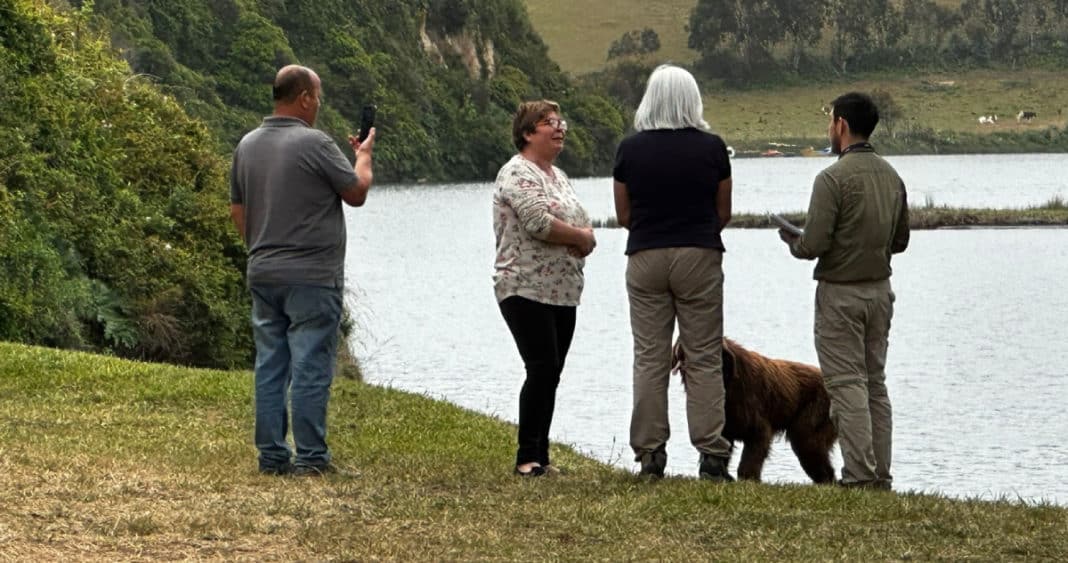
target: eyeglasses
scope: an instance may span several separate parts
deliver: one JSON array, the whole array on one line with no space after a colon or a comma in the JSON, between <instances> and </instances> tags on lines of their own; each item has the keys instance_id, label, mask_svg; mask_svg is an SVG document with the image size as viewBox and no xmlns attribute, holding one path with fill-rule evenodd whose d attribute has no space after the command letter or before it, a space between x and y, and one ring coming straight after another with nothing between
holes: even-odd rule
<instances>
[{"instance_id":1,"label":"eyeglasses","mask_svg":"<svg viewBox=\"0 0 1068 563\"><path fill-rule=\"evenodd\" d=\"M559 129L563 131L568 131L568 123L566 120L558 118L548 118L541 121L537 124L545 124L555 129Z\"/></svg>"}]
</instances>

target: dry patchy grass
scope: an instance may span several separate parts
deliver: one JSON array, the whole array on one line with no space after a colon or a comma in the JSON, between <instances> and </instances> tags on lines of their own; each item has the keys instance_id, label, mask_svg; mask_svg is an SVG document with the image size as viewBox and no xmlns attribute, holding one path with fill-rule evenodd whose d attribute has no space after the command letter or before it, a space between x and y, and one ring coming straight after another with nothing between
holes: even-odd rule
<instances>
[{"instance_id":1,"label":"dry patchy grass","mask_svg":"<svg viewBox=\"0 0 1068 563\"><path fill-rule=\"evenodd\" d=\"M555 461L571 470L563 477L524 481L509 475L515 428L505 423L427 398L346 380L337 381L331 405L331 442L339 465L359 468L359 475L304 479L258 476L251 439L251 374L190 370L0 343L0 560L121 560L208 559L212 560L373 559L405 560L528 559L808 560L817 559L1063 559L1068 553L1068 510L1059 507L953 500L914 494L891 494L802 485L712 485L681 476L651 484L560 447L554 451Z\"/></svg>"}]
</instances>

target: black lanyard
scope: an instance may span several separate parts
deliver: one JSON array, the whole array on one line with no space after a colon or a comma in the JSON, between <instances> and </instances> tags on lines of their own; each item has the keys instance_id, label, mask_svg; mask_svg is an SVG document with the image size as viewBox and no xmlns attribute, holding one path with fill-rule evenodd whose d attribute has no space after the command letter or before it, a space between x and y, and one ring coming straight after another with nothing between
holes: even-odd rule
<instances>
[{"instance_id":1,"label":"black lanyard","mask_svg":"<svg viewBox=\"0 0 1068 563\"><path fill-rule=\"evenodd\" d=\"M847 154L855 150L865 150L874 151L874 148L869 142L865 141L851 145L842 151L839 156L839 160Z\"/></svg>"}]
</instances>

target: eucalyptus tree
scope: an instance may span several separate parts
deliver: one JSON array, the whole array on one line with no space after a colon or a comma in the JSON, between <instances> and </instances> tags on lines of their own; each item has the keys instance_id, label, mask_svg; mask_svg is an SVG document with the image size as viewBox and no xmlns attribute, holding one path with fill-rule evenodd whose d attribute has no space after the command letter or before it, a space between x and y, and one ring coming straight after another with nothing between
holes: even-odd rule
<instances>
[{"instance_id":1,"label":"eucalyptus tree","mask_svg":"<svg viewBox=\"0 0 1068 563\"><path fill-rule=\"evenodd\" d=\"M932 0L903 0L901 11L902 20L905 26L901 46L912 60L918 61L923 59L928 60L939 55L946 49L952 33L961 26L961 18L959 10L938 4Z\"/></svg>"},{"instance_id":2,"label":"eucalyptus tree","mask_svg":"<svg viewBox=\"0 0 1068 563\"><path fill-rule=\"evenodd\" d=\"M780 18L785 37L789 45L789 67L796 72L800 72L800 63L805 54L807 48L815 46L822 38L824 26L829 6L827 0L816 0L801 2L796 2L792 0L773 0Z\"/></svg>"},{"instance_id":3,"label":"eucalyptus tree","mask_svg":"<svg viewBox=\"0 0 1068 563\"><path fill-rule=\"evenodd\" d=\"M784 40L787 32L783 24L785 2L780 0L699 0L690 15L688 45L702 54L702 58L707 62L714 62L720 54L737 61L742 75L746 77L763 74L776 67L772 48Z\"/></svg>"},{"instance_id":4,"label":"eucalyptus tree","mask_svg":"<svg viewBox=\"0 0 1068 563\"><path fill-rule=\"evenodd\" d=\"M964 20L965 31L976 52L987 54L990 59L1012 61L1016 52L1014 46L1015 39L1020 30L1020 26L1023 15L1023 2L1016 0L964 0L961 5L961 13Z\"/></svg>"},{"instance_id":5,"label":"eucalyptus tree","mask_svg":"<svg viewBox=\"0 0 1068 563\"><path fill-rule=\"evenodd\" d=\"M891 53L897 46L905 32L905 28L900 11L892 0L830 0L830 13L829 22L832 31L830 60L842 75L849 71L849 65L854 62L867 61L882 65L887 60L879 60L878 57Z\"/></svg>"}]
</instances>

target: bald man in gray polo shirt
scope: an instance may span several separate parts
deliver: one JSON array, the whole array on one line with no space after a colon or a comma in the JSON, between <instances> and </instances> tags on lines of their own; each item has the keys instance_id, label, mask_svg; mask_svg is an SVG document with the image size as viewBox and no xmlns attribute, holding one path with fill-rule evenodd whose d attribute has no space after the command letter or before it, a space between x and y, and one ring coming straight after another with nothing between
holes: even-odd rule
<instances>
[{"instance_id":1,"label":"bald man in gray polo shirt","mask_svg":"<svg viewBox=\"0 0 1068 563\"><path fill-rule=\"evenodd\" d=\"M259 453L259 471L266 474L320 475L336 471L326 441L326 412L334 370L342 309L346 232L342 204L362 206L372 183L373 128L362 144L354 137L348 137L356 157L352 166L329 136L313 128L321 103L321 79L310 69L292 64L278 71L273 85L274 113L241 140L234 153L231 174L231 217L248 248L247 280L252 298L252 321L256 350L255 373L255 440ZM292 415L292 433L296 451L294 456L286 440L288 426L287 394Z\"/></svg>"},{"instance_id":2,"label":"bald man in gray polo shirt","mask_svg":"<svg viewBox=\"0 0 1068 563\"><path fill-rule=\"evenodd\" d=\"M895 296L890 284L892 254L904 252L911 237L905 184L892 166L876 154L868 140L879 119L877 108L868 95L850 92L834 100L827 132L834 152L840 159L820 173L815 180L803 235L798 236L780 229L780 237L787 242L794 257L818 260L813 274L817 284L814 331L816 347L823 379L831 400L830 415L838 434L843 463L841 486L891 489L892 413L884 372Z\"/></svg>"}]
</instances>

